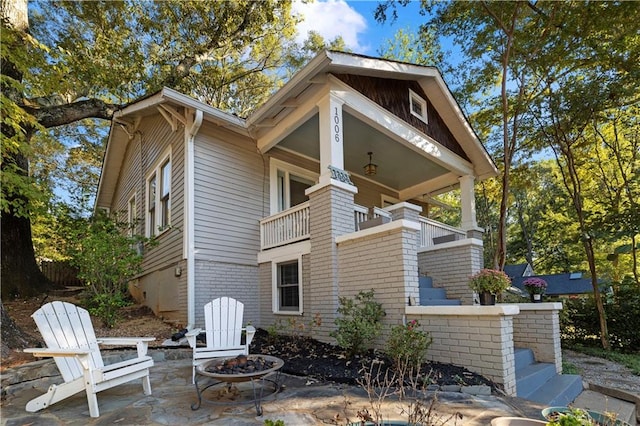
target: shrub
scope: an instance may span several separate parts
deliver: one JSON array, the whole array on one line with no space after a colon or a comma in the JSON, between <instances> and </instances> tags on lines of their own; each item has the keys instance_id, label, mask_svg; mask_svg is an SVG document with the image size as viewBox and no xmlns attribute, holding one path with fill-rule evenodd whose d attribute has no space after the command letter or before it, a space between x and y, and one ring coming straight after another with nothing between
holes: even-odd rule
<instances>
[{"instance_id":1,"label":"shrub","mask_svg":"<svg viewBox=\"0 0 640 426\"><path fill-rule=\"evenodd\" d=\"M397 371L404 372L416 371L424 361L428 349L432 341L431 336L426 332L420 329L420 323L416 320L411 320L405 325L397 325L391 328L391 335L387 342L386 349L386 354L391 358Z\"/></svg>"},{"instance_id":2,"label":"shrub","mask_svg":"<svg viewBox=\"0 0 640 426\"><path fill-rule=\"evenodd\" d=\"M367 292L362 291L353 299L342 297L339 298L339 306L337 312L341 315L334 321L338 328L329 334L336 339L338 345L347 351L349 356L362 353L367 350L369 346L379 335L381 331L381 320L385 316L385 312L380 303L374 300L374 290Z\"/></svg>"},{"instance_id":3,"label":"shrub","mask_svg":"<svg viewBox=\"0 0 640 426\"><path fill-rule=\"evenodd\" d=\"M118 309L127 304L129 294L127 286L129 281L141 272L142 255L136 250L137 244L148 240L129 234L130 225L109 217L102 212L98 212L93 218L86 222L86 226L77 228L74 238L75 244L71 250L72 262L79 270L78 276L85 281L89 291L88 307L90 312L100 318L106 326L111 327L118 321Z\"/></svg>"}]
</instances>

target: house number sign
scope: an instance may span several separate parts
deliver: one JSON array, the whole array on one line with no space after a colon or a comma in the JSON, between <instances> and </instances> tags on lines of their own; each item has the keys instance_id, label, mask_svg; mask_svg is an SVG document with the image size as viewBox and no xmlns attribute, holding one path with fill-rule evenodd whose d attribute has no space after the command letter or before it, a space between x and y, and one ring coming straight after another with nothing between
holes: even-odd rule
<instances>
[{"instance_id":1,"label":"house number sign","mask_svg":"<svg viewBox=\"0 0 640 426\"><path fill-rule=\"evenodd\" d=\"M334 139L336 143L340 143L341 131L341 125L339 112L337 107L334 107L334 113L333 120L334 124L333 129L334 135Z\"/></svg>"}]
</instances>

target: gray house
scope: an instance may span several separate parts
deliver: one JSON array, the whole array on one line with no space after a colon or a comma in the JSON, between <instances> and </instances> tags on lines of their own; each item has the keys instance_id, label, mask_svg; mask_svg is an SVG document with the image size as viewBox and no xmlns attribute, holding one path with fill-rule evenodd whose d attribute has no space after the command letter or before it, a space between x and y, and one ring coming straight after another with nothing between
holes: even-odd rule
<instances>
[{"instance_id":1,"label":"gray house","mask_svg":"<svg viewBox=\"0 0 640 426\"><path fill-rule=\"evenodd\" d=\"M203 305L217 296L232 296L245 303L245 319L260 328L291 318L306 324L319 319L321 324L312 330L316 338L330 341L339 298L372 289L387 312L387 325L397 324L409 317L419 319L435 338L430 355L435 359L469 367L503 384L508 394L516 394L514 344L527 345L531 327L521 337L516 331L520 309L513 306L475 307L467 278L482 267L482 231L476 224L474 183L497 175L497 169L452 96L437 69L351 54L326 51L314 58L261 107L244 120L168 88L119 110L113 118L95 206L127 217L144 235L157 237L159 245L144 249L144 272L130 285L133 297L152 308L156 314L188 328L203 326ZM429 219L431 196L460 189L462 223L457 228ZM535 340L537 358L549 359L559 370L559 331L541 321L536 322L544 336ZM463 306L429 306L420 300L419 275L428 275L445 298L458 299ZM560 304L539 304L531 314L557 313Z\"/></svg>"}]
</instances>

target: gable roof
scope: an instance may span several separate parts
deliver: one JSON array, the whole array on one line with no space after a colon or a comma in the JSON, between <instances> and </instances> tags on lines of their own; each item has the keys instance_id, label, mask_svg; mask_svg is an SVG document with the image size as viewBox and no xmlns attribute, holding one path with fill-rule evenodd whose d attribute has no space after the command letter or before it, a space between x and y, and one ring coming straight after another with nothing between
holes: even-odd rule
<instances>
[{"instance_id":1,"label":"gable roof","mask_svg":"<svg viewBox=\"0 0 640 426\"><path fill-rule=\"evenodd\" d=\"M510 278L519 277L523 277L529 265L528 263L522 263L524 264L504 265L503 270Z\"/></svg>"},{"instance_id":2,"label":"gable roof","mask_svg":"<svg viewBox=\"0 0 640 426\"><path fill-rule=\"evenodd\" d=\"M131 103L114 114L103 161L96 200L95 207L109 206L116 189L117 180L129 140L133 138L140 120L146 116L159 112L175 126L180 122L185 125L184 111L201 110L205 120L256 140L260 149L260 138L269 132L277 132L275 137L265 138L272 147L292 129L281 123L292 114L296 114L299 105L298 98L309 90L327 83L337 74L350 74L358 76L414 81L418 83L443 122L460 146L473 166L475 175L481 180L497 175L497 168L476 135L436 68L341 52L325 51L320 53L295 75L263 105L250 115L246 120L220 110L169 88L164 88L156 93ZM458 180L442 183L442 187L449 187Z\"/></svg>"}]
</instances>

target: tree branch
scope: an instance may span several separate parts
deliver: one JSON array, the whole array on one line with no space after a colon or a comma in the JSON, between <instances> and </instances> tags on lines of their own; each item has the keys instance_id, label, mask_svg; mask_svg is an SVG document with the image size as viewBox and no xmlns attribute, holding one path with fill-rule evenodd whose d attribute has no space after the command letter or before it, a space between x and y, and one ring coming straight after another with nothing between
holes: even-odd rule
<instances>
[{"instance_id":1,"label":"tree branch","mask_svg":"<svg viewBox=\"0 0 640 426\"><path fill-rule=\"evenodd\" d=\"M112 119L114 113L124 105L121 105L108 103L95 98L62 105L58 105L41 108L35 108L31 106L24 105L23 108L30 114L35 117L39 124L46 128L50 128L68 124L87 118L96 118L108 120Z\"/></svg>"}]
</instances>

